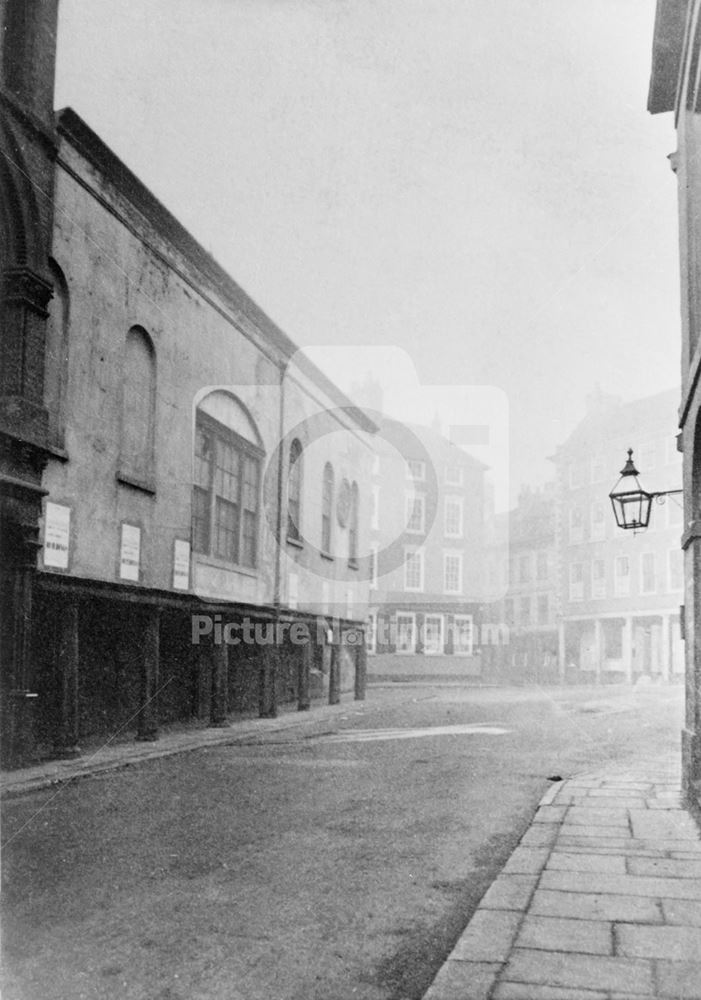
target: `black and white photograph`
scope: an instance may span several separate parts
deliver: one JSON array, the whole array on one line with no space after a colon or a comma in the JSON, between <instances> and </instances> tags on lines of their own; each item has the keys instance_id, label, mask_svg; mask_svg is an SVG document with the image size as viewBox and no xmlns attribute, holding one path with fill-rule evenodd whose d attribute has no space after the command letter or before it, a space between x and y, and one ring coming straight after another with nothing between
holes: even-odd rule
<instances>
[{"instance_id":1,"label":"black and white photograph","mask_svg":"<svg viewBox=\"0 0 701 1000\"><path fill-rule=\"evenodd\" d=\"M0 0L0 990L4 1000L701 1000L701 0L111 0Z\"/></svg>"}]
</instances>

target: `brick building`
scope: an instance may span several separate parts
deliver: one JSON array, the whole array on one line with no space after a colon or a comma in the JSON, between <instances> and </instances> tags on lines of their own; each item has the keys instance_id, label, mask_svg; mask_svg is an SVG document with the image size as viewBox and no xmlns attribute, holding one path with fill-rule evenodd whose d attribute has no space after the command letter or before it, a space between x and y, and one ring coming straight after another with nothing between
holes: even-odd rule
<instances>
[{"instance_id":1,"label":"brick building","mask_svg":"<svg viewBox=\"0 0 701 1000\"><path fill-rule=\"evenodd\" d=\"M475 636L482 589L485 466L441 435L435 428L404 424L376 415L380 430L375 442L376 452L372 479L370 615L370 652L382 653L464 656L468 673L479 669Z\"/></svg>"}]
</instances>

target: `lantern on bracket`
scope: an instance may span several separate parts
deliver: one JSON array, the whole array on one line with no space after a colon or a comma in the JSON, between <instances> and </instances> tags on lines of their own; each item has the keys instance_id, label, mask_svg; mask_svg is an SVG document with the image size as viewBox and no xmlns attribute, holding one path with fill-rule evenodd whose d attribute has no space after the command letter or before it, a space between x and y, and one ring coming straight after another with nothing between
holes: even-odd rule
<instances>
[{"instance_id":1,"label":"lantern on bracket","mask_svg":"<svg viewBox=\"0 0 701 1000\"><path fill-rule=\"evenodd\" d=\"M650 492L642 488L638 478L640 474L635 466L632 449L628 449L628 457L618 480L609 495L618 527L627 530L639 531L648 528L653 500L664 502L663 498L669 495L682 493L682 489Z\"/></svg>"}]
</instances>

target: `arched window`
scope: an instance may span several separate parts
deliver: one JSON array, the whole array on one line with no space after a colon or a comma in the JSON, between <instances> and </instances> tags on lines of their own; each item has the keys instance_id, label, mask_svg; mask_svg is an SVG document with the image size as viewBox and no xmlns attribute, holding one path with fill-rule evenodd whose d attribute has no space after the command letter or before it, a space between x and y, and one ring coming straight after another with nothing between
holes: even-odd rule
<instances>
[{"instance_id":1,"label":"arched window","mask_svg":"<svg viewBox=\"0 0 701 1000\"><path fill-rule=\"evenodd\" d=\"M193 550L251 569L257 568L258 546L261 473L263 451L259 434L247 411L238 400L227 392L215 391L203 399L196 411L193 497L192 538Z\"/></svg>"},{"instance_id":2,"label":"arched window","mask_svg":"<svg viewBox=\"0 0 701 1000\"><path fill-rule=\"evenodd\" d=\"M136 482L154 488L154 438L156 390L156 360L153 345L147 333L139 327L132 327L126 337L123 371L120 461L120 475Z\"/></svg>"},{"instance_id":3,"label":"arched window","mask_svg":"<svg viewBox=\"0 0 701 1000\"><path fill-rule=\"evenodd\" d=\"M332 514L334 483L334 472L331 464L327 462L324 468L323 476L322 497L321 547L322 552L331 555L332 522Z\"/></svg>"},{"instance_id":4,"label":"arched window","mask_svg":"<svg viewBox=\"0 0 701 1000\"><path fill-rule=\"evenodd\" d=\"M349 525L349 549L348 564L353 568L357 568L358 548L359 512L359 490L357 482L353 481L351 489L350 500Z\"/></svg>"},{"instance_id":5,"label":"arched window","mask_svg":"<svg viewBox=\"0 0 701 1000\"><path fill-rule=\"evenodd\" d=\"M54 261L50 259L49 266L53 282L53 295L49 303L46 330L44 382L44 399L48 414L49 437L52 444L62 447L65 427L65 402L68 368L68 330L69 308L68 287L62 271Z\"/></svg>"},{"instance_id":6,"label":"arched window","mask_svg":"<svg viewBox=\"0 0 701 1000\"><path fill-rule=\"evenodd\" d=\"M289 455L288 490L288 515L287 538L294 541L300 541L302 536L301 527L301 507L303 470L302 465L302 445L298 439L294 439L291 444Z\"/></svg>"}]
</instances>

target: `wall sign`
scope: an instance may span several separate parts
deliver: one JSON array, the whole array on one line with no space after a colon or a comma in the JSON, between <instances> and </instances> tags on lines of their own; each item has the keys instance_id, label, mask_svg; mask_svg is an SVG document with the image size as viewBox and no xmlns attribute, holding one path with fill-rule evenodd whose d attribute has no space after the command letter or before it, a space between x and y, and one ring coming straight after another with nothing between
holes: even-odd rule
<instances>
[{"instance_id":1,"label":"wall sign","mask_svg":"<svg viewBox=\"0 0 701 1000\"><path fill-rule=\"evenodd\" d=\"M180 590L185 590L189 589L190 583L190 544L187 540L175 539L174 544L173 577L173 589Z\"/></svg>"},{"instance_id":2,"label":"wall sign","mask_svg":"<svg viewBox=\"0 0 701 1000\"><path fill-rule=\"evenodd\" d=\"M43 562L44 566L59 569L68 569L69 563L70 519L71 511L69 507L51 502L46 502L45 512Z\"/></svg>"},{"instance_id":3,"label":"wall sign","mask_svg":"<svg viewBox=\"0 0 701 1000\"><path fill-rule=\"evenodd\" d=\"M141 528L124 522L121 527L120 566L120 578L136 582L139 581Z\"/></svg>"}]
</instances>

